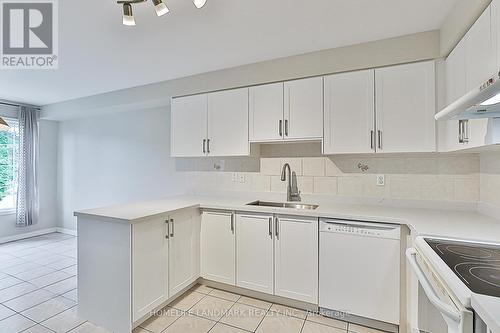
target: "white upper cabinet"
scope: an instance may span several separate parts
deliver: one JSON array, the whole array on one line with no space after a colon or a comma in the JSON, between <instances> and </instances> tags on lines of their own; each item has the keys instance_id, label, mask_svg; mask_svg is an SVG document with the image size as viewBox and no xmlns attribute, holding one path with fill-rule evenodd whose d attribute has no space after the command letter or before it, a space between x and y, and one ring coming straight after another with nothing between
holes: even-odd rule
<instances>
[{"instance_id":1,"label":"white upper cabinet","mask_svg":"<svg viewBox=\"0 0 500 333\"><path fill-rule=\"evenodd\" d=\"M311 303L318 304L318 218L301 218L277 217L275 220L275 295L289 298Z\"/></svg>"},{"instance_id":2,"label":"white upper cabinet","mask_svg":"<svg viewBox=\"0 0 500 333\"><path fill-rule=\"evenodd\" d=\"M240 287L270 294L274 294L274 287L273 280L274 272L273 237L272 216L238 214L236 217L236 228L237 232L236 249L236 285Z\"/></svg>"},{"instance_id":3,"label":"white upper cabinet","mask_svg":"<svg viewBox=\"0 0 500 333\"><path fill-rule=\"evenodd\" d=\"M436 148L435 123L434 117L436 105L435 94L435 64L433 60L428 62L416 63L376 69L375 72L377 147L377 151L385 153L410 152L434 152Z\"/></svg>"},{"instance_id":4,"label":"white upper cabinet","mask_svg":"<svg viewBox=\"0 0 500 333\"><path fill-rule=\"evenodd\" d=\"M283 90L284 82L251 87L249 89L249 124L250 142L280 141L283 137L283 113L284 109Z\"/></svg>"},{"instance_id":5,"label":"white upper cabinet","mask_svg":"<svg viewBox=\"0 0 500 333\"><path fill-rule=\"evenodd\" d=\"M465 42L463 39L450 54L446 60L445 66L446 76L446 104L448 105L455 101L467 93L466 72L466 63L465 56L466 58Z\"/></svg>"},{"instance_id":6,"label":"white upper cabinet","mask_svg":"<svg viewBox=\"0 0 500 333\"><path fill-rule=\"evenodd\" d=\"M284 127L283 131L285 140L320 139L323 137L323 77L315 77L310 78L284 82Z\"/></svg>"},{"instance_id":7,"label":"white upper cabinet","mask_svg":"<svg viewBox=\"0 0 500 333\"><path fill-rule=\"evenodd\" d=\"M328 154L351 153L371 153L375 152L374 134L375 128L375 95L374 70L364 70L327 76L324 80L324 140L323 153Z\"/></svg>"},{"instance_id":8,"label":"white upper cabinet","mask_svg":"<svg viewBox=\"0 0 500 333\"><path fill-rule=\"evenodd\" d=\"M234 214L225 212L204 212L202 216L201 233L201 276L206 279L231 285L235 285L235 276L236 272L235 263L235 239L236 241Z\"/></svg>"},{"instance_id":9,"label":"white upper cabinet","mask_svg":"<svg viewBox=\"0 0 500 333\"><path fill-rule=\"evenodd\" d=\"M227 90L208 94L208 131L206 151L209 156L240 156L249 155L250 152L248 132L248 88L242 88L240 89Z\"/></svg>"},{"instance_id":10,"label":"white upper cabinet","mask_svg":"<svg viewBox=\"0 0 500 333\"><path fill-rule=\"evenodd\" d=\"M167 224L164 219L153 219L155 220L146 221L132 225L132 280L133 284L132 288L133 302L133 321L138 320L165 302L168 298L168 253Z\"/></svg>"},{"instance_id":11,"label":"white upper cabinet","mask_svg":"<svg viewBox=\"0 0 500 333\"><path fill-rule=\"evenodd\" d=\"M495 41L493 39L491 13L491 6L489 6L473 25L464 38L466 46L465 45L466 53L465 57L466 65L467 91L471 91L473 89L478 87L496 73L497 69L496 49Z\"/></svg>"},{"instance_id":12,"label":"white upper cabinet","mask_svg":"<svg viewBox=\"0 0 500 333\"><path fill-rule=\"evenodd\" d=\"M171 156L175 157L198 156L204 156L203 148L203 144L207 137L207 94L173 98L171 105Z\"/></svg>"}]
</instances>

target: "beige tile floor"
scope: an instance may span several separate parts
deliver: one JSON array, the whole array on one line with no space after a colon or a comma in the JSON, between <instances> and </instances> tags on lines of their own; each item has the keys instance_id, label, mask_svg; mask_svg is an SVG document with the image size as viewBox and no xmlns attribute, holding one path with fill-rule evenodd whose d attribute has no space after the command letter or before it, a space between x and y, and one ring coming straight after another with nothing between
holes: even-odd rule
<instances>
[{"instance_id":1,"label":"beige tile floor","mask_svg":"<svg viewBox=\"0 0 500 333\"><path fill-rule=\"evenodd\" d=\"M66 332L79 333L110 333L76 316L77 298L77 286L76 237L58 233L46 235L0 245L0 332L13 333L17 332L34 333ZM380 333L370 329L280 305L198 285L177 299L134 330L134 333L232 333L245 332L298 333Z\"/></svg>"}]
</instances>

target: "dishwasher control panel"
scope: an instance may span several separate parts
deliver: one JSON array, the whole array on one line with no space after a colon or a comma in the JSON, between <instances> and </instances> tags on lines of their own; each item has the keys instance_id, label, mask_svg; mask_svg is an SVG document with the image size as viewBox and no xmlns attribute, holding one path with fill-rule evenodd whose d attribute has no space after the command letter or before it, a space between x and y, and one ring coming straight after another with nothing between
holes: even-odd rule
<instances>
[{"instance_id":1,"label":"dishwasher control panel","mask_svg":"<svg viewBox=\"0 0 500 333\"><path fill-rule=\"evenodd\" d=\"M320 224L320 231L323 232L339 233L344 234L349 234L361 236L378 237L384 238L399 239L400 237L400 227L396 225L380 224L376 223L356 222L337 220L322 220Z\"/></svg>"}]
</instances>

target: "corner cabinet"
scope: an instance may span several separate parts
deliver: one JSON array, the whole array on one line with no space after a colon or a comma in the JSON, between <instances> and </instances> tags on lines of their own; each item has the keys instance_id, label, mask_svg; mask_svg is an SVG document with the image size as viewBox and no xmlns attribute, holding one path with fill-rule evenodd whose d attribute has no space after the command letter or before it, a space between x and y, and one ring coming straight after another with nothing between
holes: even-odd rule
<instances>
[{"instance_id":1,"label":"corner cabinet","mask_svg":"<svg viewBox=\"0 0 500 333\"><path fill-rule=\"evenodd\" d=\"M250 154L248 131L248 88L241 88L205 94L173 98L171 104L171 157L179 157L222 156L245 156Z\"/></svg>"},{"instance_id":2,"label":"corner cabinet","mask_svg":"<svg viewBox=\"0 0 500 333\"><path fill-rule=\"evenodd\" d=\"M169 216L168 238L169 242L169 295L172 296L182 291L192 283L199 277L200 229L200 217L198 209L184 210Z\"/></svg>"},{"instance_id":3,"label":"corner cabinet","mask_svg":"<svg viewBox=\"0 0 500 333\"><path fill-rule=\"evenodd\" d=\"M200 275L199 271L200 213L198 208L186 208L180 210L134 220L83 214L75 214L78 219L78 260L79 264L78 285L79 298L78 315L91 320L95 324L114 332L131 332L133 328L151 316L152 312L163 307L180 295L196 281Z\"/></svg>"},{"instance_id":4,"label":"corner cabinet","mask_svg":"<svg viewBox=\"0 0 500 333\"><path fill-rule=\"evenodd\" d=\"M168 273L169 255L168 224L169 219L155 219L132 225L132 277L133 321L138 320L160 305L167 301L169 293Z\"/></svg>"},{"instance_id":5,"label":"corner cabinet","mask_svg":"<svg viewBox=\"0 0 500 333\"><path fill-rule=\"evenodd\" d=\"M435 122L434 117L436 109L435 84L435 61L422 62L375 69L376 130L377 152L386 153L421 152L436 152Z\"/></svg>"}]
</instances>

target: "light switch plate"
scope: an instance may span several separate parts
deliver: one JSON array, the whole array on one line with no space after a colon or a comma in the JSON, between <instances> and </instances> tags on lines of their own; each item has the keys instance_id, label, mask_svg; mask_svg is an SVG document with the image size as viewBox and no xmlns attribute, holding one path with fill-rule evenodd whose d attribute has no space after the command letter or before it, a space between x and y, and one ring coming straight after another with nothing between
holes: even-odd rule
<instances>
[{"instance_id":1,"label":"light switch plate","mask_svg":"<svg viewBox=\"0 0 500 333\"><path fill-rule=\"evenodd\" d=\"M376 177L376 181L378 186L385 186L385 175L377 175Z\"/></svg>"},{"instance_id":2,"label":"light switch plate","mask_svg":"<svg viewBox=\"0 0 500 333\"><path fill-rule=\"evenodd\" d=\"M232 182L237 182L238 180L238 174L237 172L233 172L232 175Z\"/></svg>"}]
</instances>

